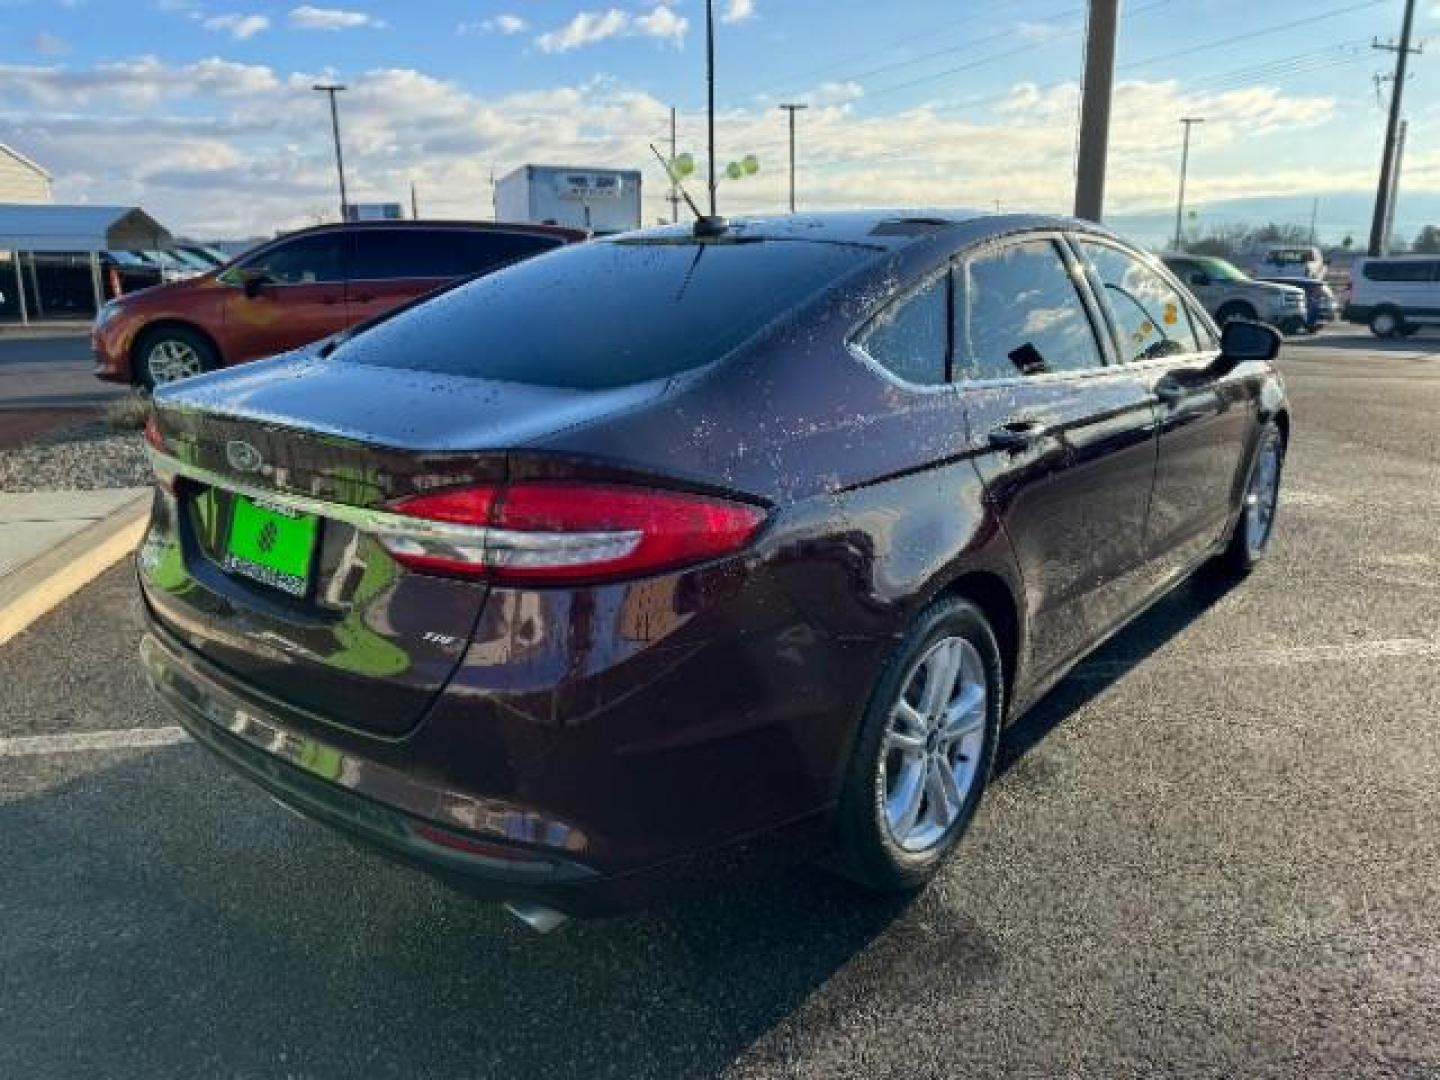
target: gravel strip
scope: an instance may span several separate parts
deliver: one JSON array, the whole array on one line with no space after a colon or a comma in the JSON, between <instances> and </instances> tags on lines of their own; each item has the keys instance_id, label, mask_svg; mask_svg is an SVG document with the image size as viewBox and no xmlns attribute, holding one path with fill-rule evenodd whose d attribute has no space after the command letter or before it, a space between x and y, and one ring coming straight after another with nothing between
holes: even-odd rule
<instances>
[{"instance_id":1,"label":"gravel strip","mask_svg":"<svg viewBox=\"0 0 1440 1080\"><path fill-rule=\"evenodd\" d=\"M145 456L142 437L137 433L116 433L99 424L93 424L46 439L10 449L0 449L0 492L20 492L44 490L87 490L146 486L153 478Z\"/></svg>"}]
</instances>

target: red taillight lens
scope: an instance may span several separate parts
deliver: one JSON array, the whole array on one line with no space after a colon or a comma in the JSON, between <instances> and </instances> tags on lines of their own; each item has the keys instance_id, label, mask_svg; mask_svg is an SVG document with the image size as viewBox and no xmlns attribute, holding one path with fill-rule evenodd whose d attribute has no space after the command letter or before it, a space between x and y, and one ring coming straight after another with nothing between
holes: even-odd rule
<instances>
[{"instance_id":1,"label":"red taillight lens","mask_svg":"<svg viewBox=\"0 0 1440 1080\"><path fill-rule=\"evenodd\" d=\"M143 437L150 447L161 453L166 453L165 439L159 429L155 414L152 411L147 418L144 428Z\"/></svg>"},{"instance_id":2,"label":"red taillight lens","mask_svg":"<svg viewBox=\"0 0 1440 1080\"><path fill-rule=\"evenodd\" d=\"M168 450L163 435L159 429L153 410L147 418L143 434L145 441L157 454L168 455ZM152 466L155 472L157 482L163 490L172 495L177 494L176 475L162 464L160 459L152 459Z\"/></svg>"},{"instance_id":3,"label":"red taillight lens","mask_svg":"<svg viewBox=\"0 0 1440 1080\"><path fill-rule=\"evenodd\" d=\"M737 551L747 543L765 518L760 508L717 498L633 487L538 481L510 486L457 489L405 499L390 508L403 516L439 524L439 529L382 533L381 540L400 562L420 570L514 582L560 582L630 577L700 562Z\"/></svg>"}]
</instances>

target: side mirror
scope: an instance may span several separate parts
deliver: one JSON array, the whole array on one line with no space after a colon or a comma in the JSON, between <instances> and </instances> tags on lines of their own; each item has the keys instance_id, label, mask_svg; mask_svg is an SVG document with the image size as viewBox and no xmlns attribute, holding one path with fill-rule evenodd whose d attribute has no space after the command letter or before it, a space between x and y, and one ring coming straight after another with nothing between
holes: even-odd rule
<instances>
[{"instance_id":1,"label":"side mirror","mask_svg":"<svg viewBox=\"0 0 1440 1080\"><path fill-rule=\"evenodd\" d=\"M262 295L265 287L274 281L268 274L262 272L246 276L243 285L243 290L246 297L250 299L255 299Z\"/></svg>"},{"instance_id":2,"label":"side mirror","mask_svg":"<svg viewBox=\"0 0 1440 1080\"><path fill-rule=\"evenodd\" d=\"M1209 276L1203 272L1195 272L1189 276L1188 283L1191 285L1204 287L1211 285L1211 280Z\"/></svg>"},{"instance_id":3,"label":"side mirror","mask_svg":"<svg viewBox=\"0 0 1440 1080\"><path fill-rule=\"evenodd\" d=\"M1278 355L1282 341L1280 333L1274 328L1266 324L1246 319L1232 319L1225 324L1221 332L1221 349L1220 360L1228 367L1232 368L1243 362L1260 362L1272 360Z\"/></svg>"}]
</instances>

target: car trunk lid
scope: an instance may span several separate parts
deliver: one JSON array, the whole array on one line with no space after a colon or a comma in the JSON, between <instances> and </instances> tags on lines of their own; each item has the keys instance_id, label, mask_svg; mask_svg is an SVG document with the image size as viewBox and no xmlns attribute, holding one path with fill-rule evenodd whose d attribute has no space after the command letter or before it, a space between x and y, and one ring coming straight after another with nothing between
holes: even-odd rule
<instances>
[{"instance_id":1,"label":"car trunk lid","mask_svg":"<svg viewBox=\"0 0 1440 1080\"><path fill-rule=\"evenodd\" d=\"M508 446L590 417L631 399L626 395L556 391L356 367L328 367L308 360L250 365L271 369L263 376L244 368L157 393L153 438L157 471L172 491L142 553L141 574L154 613L185 643L263 692L335 724L387 736L403 735L418 722L461 658L486 596L486 584L412 571L394 558L376 537L397 523L386 507L400 499L459 485L505 481Z\"/></svg>"}]
</instances>

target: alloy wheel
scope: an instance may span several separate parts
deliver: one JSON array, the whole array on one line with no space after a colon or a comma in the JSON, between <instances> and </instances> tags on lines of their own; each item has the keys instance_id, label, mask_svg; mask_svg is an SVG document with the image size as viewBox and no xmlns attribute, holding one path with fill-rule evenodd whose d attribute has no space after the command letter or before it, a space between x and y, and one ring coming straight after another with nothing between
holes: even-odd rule
<instances>
[{"instance_id":1,"label":"alloy wheel","mask_svg":"<svg viewBox=\"0 0 1440 1080\"><path fill-rule=\"evenodd\" d=\"M940 844L959 817L976 779L984 749L988 715L988 684L985 667L978 649L964 637L952 636L935 643L914 665L891 712L879 760L886 824L895 843L905 850L919 853Z\"/></svg>"},{"instance_id":2,"label":"alloy wheel","mask_svg":"<svg viewBox=\"0 0 1440 1080\"><path fill-rule=\"evenodd\" d=\"M159 385L201 374L205 368L197 351L185 342L174 339L165 339L154 343L145 360L153 383Z\"/></svg>"},{"instance_id":3,"label":"alloy wheel","mask_svg":"<svg viewBox=\"0 0 1440 1080\"><path fill-rule=\"evenodd\" d=\"M1258 556L1267 545L1272 529L1277 502L1282 452L1282 443L1278 433L1271 431L1266 437L1259 451L1245 499L1245 537L1247 548L1252 556Z\"/></svg>"}]
</instances>

